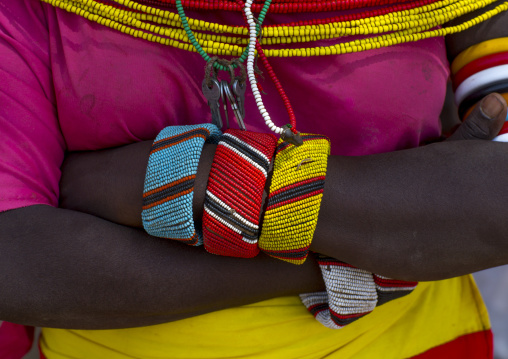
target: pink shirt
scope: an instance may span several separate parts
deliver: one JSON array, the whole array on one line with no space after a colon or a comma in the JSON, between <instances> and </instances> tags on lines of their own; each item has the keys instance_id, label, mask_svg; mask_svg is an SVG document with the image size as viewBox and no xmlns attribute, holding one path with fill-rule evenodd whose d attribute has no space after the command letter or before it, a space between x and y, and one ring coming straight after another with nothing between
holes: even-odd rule
<instances>
[{"instance_id":1,"label":"pink shirt","mask_svg":"<svg viewBox=\"0 0 508 359\"><path fill-rule=\"evenodd\" d=\"M164 126L210 122L211 115L199 88L204 75L204 60L197 54L136 39L34 0L19 0L0 4L0 84L0 211L37 204L58 205L60 169L65 151L95 150L153 139ZM336 56L301 58L269 58L293 106L299 131L324 134L331 138L333 155L366 155L414 147L424 140L440 135L439 114L443 104L448 71L443 39L438 38L360 53ZM280 126L289 122L284 106L268 77L262 84L266 93L263 98L274 122ZM246 100L246 122L248 129L268 132L255 105L249 88ZM210 21L225 23L241 23L241 15L237 13L188 13L190 17L206 18ZM295 21L287 15L269 15L266 22ZM334 40L323 40L322 45Z\"/></svg>"}]
</instances>

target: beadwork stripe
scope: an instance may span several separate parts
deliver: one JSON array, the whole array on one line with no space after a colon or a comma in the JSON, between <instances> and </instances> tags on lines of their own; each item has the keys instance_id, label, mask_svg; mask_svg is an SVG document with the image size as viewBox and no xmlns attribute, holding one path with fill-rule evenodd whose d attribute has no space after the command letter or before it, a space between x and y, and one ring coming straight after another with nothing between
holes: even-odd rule
<instances>
[{"instance_id":1,"label":"beadwork stripe","mask_svg":"<svg viewBox=\"0 0 508 359\"><path fill-rule=\"evenodd\" d=\"M251 146L247 143L242 141L226 132L222 139L222 142L229 143L233 148L239 149L255 161L268 172L270 161L262 152Z\"/></svg>"},{"instance_id":2,"label":"beadwork stripe","mask_svg":"<svg viewBox=\"0 0 508 359\"><path fill-rule=\"evenodd\" d=\"M200 137L204 140L210 136L210 132L206 129L197 128L199 129L194 129L181 134L176 135L172 137L163 139L155 142L152 147L151 154L161 150L181 143L188 140L196 137Z\"/></svg>"},{"instance_id":3,"label":"beadwork stripe","mask_svg":"<svg viewBox=\"0 0 508 359\"><path fill-rule=\"evenodd\" d=\"M247 220L246 218L242 217L233 209L211 193L211 192L208 191L206 192L209 202L214 203L215 203L214 206L217 206L219 211L221 211L221 213L227 214L237 218L239 220L244 222L251 232L255 232L259 230L259 226Z\"/></svg>"},{"instance_id":4,"label":"beadwork stripe","mask_svg":"<svg viewBox=\"0 0 508 359\"><path fill-rule=\"evenodd\" d=\"M154 190L152 190L150 195L143 196L143 205L142 209L147 209L152 207L163 203L166 201L174 199L185 194L189 193L193 191L194 185L194 180L195 176L191 176L193 177L182 181L178 180L173 182L170 184L162 186ZM181 182L177 184L175 182Z\"/></svg>"},{"instance_id":5,"label":"beadwork stripe","mask_svg":"<svg viewBox=\"0 0 508 359\"><path fill-rule=\"evenodd\" d=\"M257 239L257 229L235 218L233 214L226 210L209 198L205 198L205 204L206 208L210 210L217 218L221 218L227 226L231 228L235 228L239 231L238 233L243 235L251 239Z\"/></svg>"},{"instance_id":6,"label":"beadwork stripe","mask_svg":"<svg viewBox=\"0 0 508 359\"><path fill-rule=\"evenodd\" d=\"M227 219L218 215L217 212L213 211L214 208L211 208L209 205L205 206L206 213L213 217L213 218L217 220L230 229L252 241L258 242L257 241L257 236L254 236L243 231L241 230L246 229L244 225L243 227L239 222L232 219L231 218ZM243 228L241 229L237 227L241 227ZM249 230L248 227L247 230Z\"/></svg>"},{"instance_id":7,"label":"beadwork stripe","mask_svg":"<svg viewBox=\"0 0 508 359\"><path fill-rule=\"evenodd\" d=\"M241 157L246 161L249 162L255 167L266 177L267 177L268 166L267 166L256 158L254 157L246 151L245 151L241 148L237 147L233 147L231 143L228 143L228 141L222 141L221 145L222 145L229 149L237 155Z\"/></svg>"},{"instance_id":8,"label":"beadwork stripe","mask_svg":"<svg viewBox=\"0 0 508 359\"><path fill-rule=\"evenodd\" d=\"M268 202L268 208L271 208L282 202L291 203L296 200L296 198L304 197L306 195L311 194L316 195L322 193L324 188L325 180L314 180L309 183L305 183L283 191L276 195L270 195Z\"/></svg>"},{"instance_id":9,"label":"beadwork stripe","mask_svg":"<svg viewBox=\"0 0 508 359\"><path fill-rule=\"evenodd\" d=\"M290 261L291 260L297 260L295 261L305 260L308 254L308 247L304 247L306 248L291 250L272 251L270 250L263 250L265 253L273 257L278 259Z\"/></svg>"},{"instance_id":10,"label":"beadwork stripe","mask_svg":"<svg viewBox=\"0 0 508 359\"><path fill-rule=\"evenodd\" d=\"M323 311L328 310L328 304L326 303L319 303L308 307L309 312L315 316L319 313Z\"/></svg>"}]
</instances>

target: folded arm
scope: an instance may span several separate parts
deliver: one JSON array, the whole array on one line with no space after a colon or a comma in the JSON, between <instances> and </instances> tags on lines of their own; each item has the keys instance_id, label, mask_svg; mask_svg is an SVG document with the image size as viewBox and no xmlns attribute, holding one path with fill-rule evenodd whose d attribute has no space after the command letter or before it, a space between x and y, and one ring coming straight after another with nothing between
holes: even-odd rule
<instances>
[{"instance_id":1,"label":"folded arm","mask_svg":"<svg viewBox=\"0 0 508 359\"><path fill-rule=\"evenodd\" d=\"M478 108L465 125L461 127L451 140L414 149L361 157L331 156L319 218L311 249L376 273L400 279L417 280L429 280L442 279L508 263L508 241L504 239L508 224L503 219L508 213L508 209L503 200L508 194L505 184L508 180L508 175L504 169L508 162L508 145L483 140L469 141L452 141L459 139L491 138L496 135L506 115L506 106L494 120L488 119ZM141 200L144 172L148 157L149 142L96 153L72 154L65 162L62 183L62 205L76 210L95 214L112 221L141 228ZM214 146L207 145L200 164L194 201L194 217L199 222L202 211L207 176L211 163ZM94 186L94 193L89 195L82 189ZM123 180L127 175L131 177L128 181Z\"/></svg>"},{"instance_id":2,"label":"folded arm","mask_svg":"<svg viewBox=\"0 0 508 359\"><path fill-rule=\"evenodd\" d=\"M151 237L141 230L120 225L80 212L40 205L0 213L0 226L2 230L0 272L2 276L2 299L0 307L0 318L9 321L39 326L92 329L119 328L148 325L171 321L276 297L320 290L324 289L317 266L311 261L302 267L291 266L262 255L252 260L225 258L208 254L202 249Z\"/></svg>"}]
</instances>

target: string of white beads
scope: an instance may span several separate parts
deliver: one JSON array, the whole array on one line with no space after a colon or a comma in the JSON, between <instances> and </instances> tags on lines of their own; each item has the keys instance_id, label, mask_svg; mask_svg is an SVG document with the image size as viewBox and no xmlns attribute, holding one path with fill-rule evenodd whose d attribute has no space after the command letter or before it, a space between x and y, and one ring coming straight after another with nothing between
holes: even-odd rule
<instances>
[{"instance_id":1,"label":"string of white beads","mask_svg":"<svg viewBox=\"0 0 508 359\"><path fill-rule=\"evenodd\" d=\"M257 82L255 76L254 66L255 54L255 48L257 36L256 25L251 9L253 0L246 0L244 10L249 27L249 49L247 61L247 71L250 84L257 106L266 124L270 129L272 131L280 135L283 131L283 128L276 126L272 121L268 112L265 107L259 90L257 86Z\"/></svg>"}]
</instances>

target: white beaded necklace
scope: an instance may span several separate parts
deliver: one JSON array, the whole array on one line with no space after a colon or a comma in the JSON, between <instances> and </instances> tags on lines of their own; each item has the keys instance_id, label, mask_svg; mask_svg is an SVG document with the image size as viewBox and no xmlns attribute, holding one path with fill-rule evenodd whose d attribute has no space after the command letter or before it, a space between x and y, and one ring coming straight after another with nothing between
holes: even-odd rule
<instances>
[{"instance_id":1,"label":"white beaded necklace","mask_svg":"<svg viewBox=\"0 0 508 359\"><path fill-rule=\"evenodd\" d=\"M272 131L280 135L284 132L285 129L277 126L272 121L268 112L265 107L259 90L257 86L257 82L255 76L254 66L255 54L255 48L257 36L256 24L251 9L253 0L247 0L245 3L244 12L246 16L249 27L249 49L247 61L247 71L248 77L255 100L258 108L266 124L270 129Z\"/></svg>"}]
</instances>

